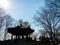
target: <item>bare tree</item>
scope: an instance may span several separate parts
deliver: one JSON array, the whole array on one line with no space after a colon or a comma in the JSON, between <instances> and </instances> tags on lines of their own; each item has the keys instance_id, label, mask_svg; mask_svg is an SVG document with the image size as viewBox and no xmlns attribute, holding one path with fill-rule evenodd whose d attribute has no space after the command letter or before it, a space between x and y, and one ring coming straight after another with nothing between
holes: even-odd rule
<instances>
[{"instance_id":1,"label":"bare tree","mask_svg":"<svg viewBox=\"0 0 60 45\"><path fill-rule=\"evenodd\" d=\"M19 25L20 26L26 28L30 26L29 22L27 21L20 20L18 21Z\"/></svg>"},{"instance_id":2,"label":"bare tree","mask_svg":"<svg viewBox=\"0 0 60 45\"><path fill-rule=\"evenodd\" d=\"M39 32L41 36L42 38L42 36L47 37L48 34L47 33L44 29L40 29Z\"/></svg>"},{"instance_id":3,"label":"bare tree","mask_svg":"<svg viewBox=\"0 0 60 45\"><path fill-rule=\"evenodd\" d=\"M12 27L14 23L15 19L14 19L9 15L7 15L3 18L5 18L5 27L6 25L5 29L4 40L6 40L7 30L8 27ZM12 36L11 37L12 39Z\"/></svg>"},{"instance_id":4,"label":"bare tree","mask_svg":"<svg viewBox=\"0 0 60 45\"><path fill-rule=\"evenodd\" d=\"M14 19L9 15L7 15L6 11L2 8L0 6L0 38L3 38L2 35L4 34L4 39L6 39L7 30L6 30L10 25L11 27L14 21Z\"/></svg>"},{"instance_id":5,"label":"bare tree","mask_svg":"<svg viewBox=\"0 0 60 45\"><path fill-rule=\"evenodd\" d=\"M58 26L59 24L60 26L59 22L60 24L60 5L59 7L60 3L59 0L55 1L57 0L45 0L45 6L46 7L42 8L41 12L39 11L37 11L37 13L38 15L34 17L35 21L41 26L46 30L44 31L48 31L47 32L50 36L55 38L56 37L55 34L57 30L56 29ZM59 1L59 5L58 3Z\"/></svg>"},{"instance_id":6,"label":"bare tree","mask_svg":"<svg viewBox=\"0 0 60 45\"><path fill-rule=\"evenodd\" d=\"M30 25L28 21L26 21L22 23L22 26L26 28L30 27Z\"/></svg>"},{"instance_id":7,"label":"bare tree","mask_svg":"<svg viewBox=\"0 0 60 45\"><path fill-rule=\"evenodd\" d=\"M3 28L5 24L4 19L5 14L5 10L4 9L0 7L0 39L2 39L2 35L4 34L1 33L5 33L2 31L6 28Z\"/></svg>"}]
</instances>

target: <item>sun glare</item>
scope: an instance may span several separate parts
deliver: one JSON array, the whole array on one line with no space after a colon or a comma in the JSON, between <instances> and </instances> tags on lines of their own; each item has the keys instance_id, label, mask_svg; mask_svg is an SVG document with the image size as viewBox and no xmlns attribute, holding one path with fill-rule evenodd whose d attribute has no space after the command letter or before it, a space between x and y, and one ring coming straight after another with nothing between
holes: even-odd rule
<instances>
[{"instance_id":1,"label":"sun glare","mask_svg":"<svg viewBox=\"0 0 60 45\"><path fill-rule=\"evenodd\" d=\"M8 0L0 0L0 6L6 10L7 9L10 7Z\"/></svg>"}]
</instances>

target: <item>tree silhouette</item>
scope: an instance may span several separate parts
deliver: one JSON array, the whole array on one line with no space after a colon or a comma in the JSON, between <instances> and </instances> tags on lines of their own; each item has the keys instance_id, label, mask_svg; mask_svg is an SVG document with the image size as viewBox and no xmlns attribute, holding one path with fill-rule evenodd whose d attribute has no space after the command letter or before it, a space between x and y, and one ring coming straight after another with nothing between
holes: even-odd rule
<instances>
[{"instance_id":1,"label":"tree silhouette","mask_svg":"<svg viewBox=\"0 0 60 45\"><path fill-rule=\"evenodd\" d=\"M4 19L5 17L5 29L4 40L6 40L7 30L8 27L12 27L15 20L16 19L14 19L9 15L5 15Z\"/></svg>"},{"instance_id":2,"label":"tree silhouette","mask_svg":"<svg viewBox=\"0 0 60 45\"><path fill-rule=\"evenodd\" d=\"M3 9L2 7L0 7L0 38L2 38L3 40L6 40L6 34L7 34L7 27L11 26L13 24L12 22L15 22L13 21L14 19L12 17L6 13L6 10ZM3 34L4 34L4 35ZM2 37L3 36L3 37Z\"/></svg>"},{"instance_id":3,"label":"tree silhouette","mask_svg":"<svg viewBox=\"0 0 60 45\"><path fill-rule=\"evenodd\" d=\"M34 17L35 21L39 24L38 25L43 27L46 32L47 30L48 35L49 33L50 38L56 38L56 34L55 36L57 30L56 29L58 26L59 24L60 26L59 22L60 24L60 8L59 4L60 6L60 1L59 0L55 1L57 0L45 0L45 7L41 9L43 10L40 12L41 11L37 11L37 16Z\"/></svg>"}]
</instances>

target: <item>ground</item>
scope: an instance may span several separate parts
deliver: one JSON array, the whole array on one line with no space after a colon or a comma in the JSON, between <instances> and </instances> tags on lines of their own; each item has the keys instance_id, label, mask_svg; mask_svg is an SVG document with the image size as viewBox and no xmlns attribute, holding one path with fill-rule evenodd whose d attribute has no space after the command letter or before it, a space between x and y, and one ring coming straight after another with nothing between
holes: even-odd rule
<instances>
[{"instance_id":1,"label":"ground","mask_svg":"<svg viewBox=\"0 0 60 45\"><path fill-rule=\"evenodd\" d=\"M17 39L19 40L12 40L0 41L0 45L52 45L50 43L39 41L35 41L22 39ZM59 44L55 44L53 45L57 45Z\"/></svg>"}]
</instances>

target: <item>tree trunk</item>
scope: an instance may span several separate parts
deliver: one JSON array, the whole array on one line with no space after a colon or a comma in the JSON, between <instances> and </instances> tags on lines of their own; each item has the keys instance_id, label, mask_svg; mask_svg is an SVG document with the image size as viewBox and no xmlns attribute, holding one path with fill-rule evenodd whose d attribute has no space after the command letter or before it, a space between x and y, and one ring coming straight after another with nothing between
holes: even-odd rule
<instances>
[{"instance_id":1,"label":"tree trunk","mask_svg":"<svg viewBox=\"0 0 60 45\"><path fill-rule=\"evenodd\" d=\"M11 39L13 39L13 35L11 35Z\"/></svg>"},{"instance_id":2,"label":"tree trunk","mask_svg":"<svg viewBox=\"0 0 60 45\"><path fill-rule=\"evenodd\" d=\"M5 30L4 39L2 40L6 40L7 30Z\"/></svg>"}]
</instances>

